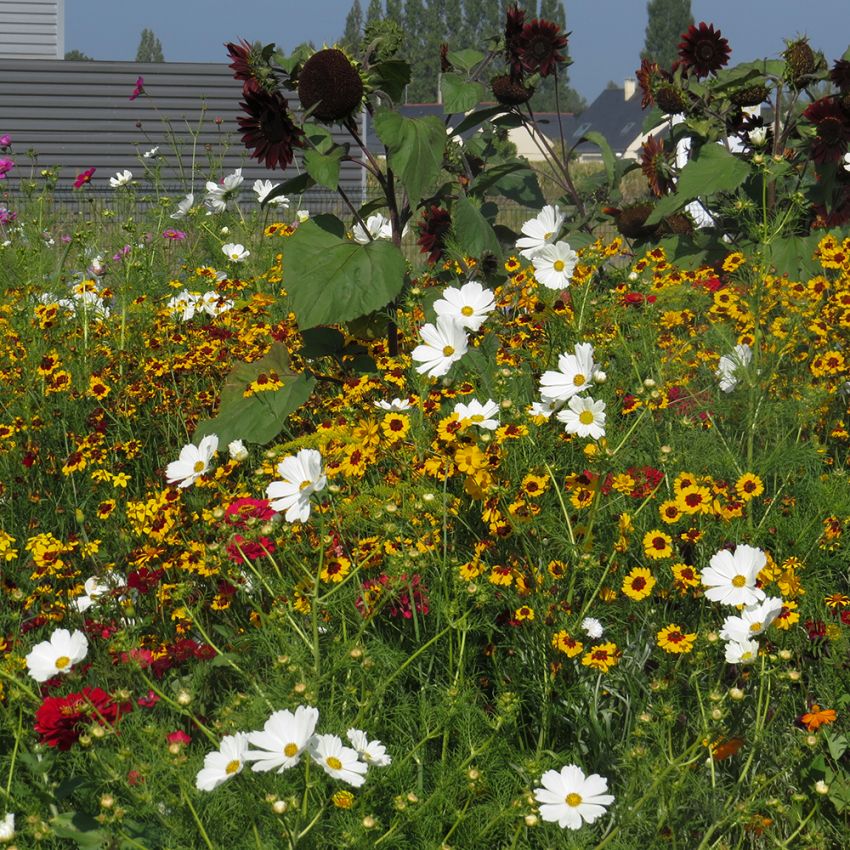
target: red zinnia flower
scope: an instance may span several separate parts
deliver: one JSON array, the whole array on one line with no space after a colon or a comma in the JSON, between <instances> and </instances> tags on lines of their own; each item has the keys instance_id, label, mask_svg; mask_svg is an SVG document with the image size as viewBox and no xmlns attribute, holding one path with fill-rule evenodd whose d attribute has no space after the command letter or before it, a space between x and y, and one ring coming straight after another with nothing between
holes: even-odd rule
<instances>
[{"instance_id":1,"label":"red zinnia flower","mask_svg":"<svg viewBox=\"0 0 850 850\"><path fill-rule=\"evenodd\" d=\"M850 138L850 126L847 115L841 106L837 98L830 96L820 99L810 104L802 115L814 124L817 134L811 150L812 159L817 163L839 162L847 151Z\"/></svg>"},{"instance_id":2,"label":"red zinnia flower","mask_svg":"<svg viewBox=\"0 0 850 850\"><path fill-rule=\"evenodd\" d=\"M722 37L720 30L715 30L713 25L709 25L701 21L699 25L691 25L687 32L682 35L682 42L678 45L679 55L685 67L693 70L698 77L703 77L718 70L728 63L731 52L727 39Z\"/></svg>"},{"instance_id":3,"label":"red zinnia flower","mask_svg":"<svg viewBox=\"0 0 850 850\"><path fill-rule=\"evenodd\" d=\"M445 238L451 227L451 220L448 211L433 204L429 209L424 211L422 220L419 224L419 230L420 236L417 242L420 247L422 253L429 253L428 260L431 264L436 263L443 255L445 248Z\"/></svg>"},{"instance_id":4,"label":"red zinnia flower","mask_svg":"<svg viewBox=\"0 0 850 850\"><path fill-rule=\"evenodd\" d=\"M97 168L93 167L84 171L76 177L73 186L75 188L80 188L84 185L90 182Z\"/></svg>"},{"instance_id":5,"label":"red zinnia flower","mask_svg":"<svg viewBox=\"0 0 850 850\"><path fill-rule=\"evenodd\" d=\"M522 45L520 53L523 68L530 73L539 72L541 77L546 77L555 72L557 64L566 62L566 56L558 51L565 49L568 42L567 35L560 31L557 24L546 20L536 19L525 26L522 33Z\"/></svg>"},{"instance_id":6,"label":"red zinnia flower","mask_svg":"<svg viewBox=\"0 0 850 850\"><path fill-rule=\"evenodd\" d=\"M269 93L263 90L243 92L245 100L240 104L248 117L238 116L237 121L243 133L242 140L246 147L253 150L251 156L266 164L270 168L286 168L294 159L293 148L303 146L302 131L294 123L289 114L287 100L278 92Z\"/></svg>"},{"instance_id":7,"label":"red zinnia flower","mask_svg":"<svg viewBox=\"0 0 850 850\"><path fill-rule=\"evenodd\" d=\"M41 735L41 741L49 746L67 750L78 741L86 725L97 724L114 726L122 715L132 710L132 702L115 703L111 696L101 689L85 687L81 692L70 694L64 697L46 697L36 713L35 731Z\"/></svg>"}]
</instances>

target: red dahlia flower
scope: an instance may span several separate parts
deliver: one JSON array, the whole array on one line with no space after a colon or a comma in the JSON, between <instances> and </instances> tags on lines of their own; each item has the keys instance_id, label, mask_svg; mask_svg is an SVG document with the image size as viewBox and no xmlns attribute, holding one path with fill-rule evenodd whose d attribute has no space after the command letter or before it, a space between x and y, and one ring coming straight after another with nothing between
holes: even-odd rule
<instances>
[{"instance_id":1,"label":"red dahlia flower","mask_svg":"<svg viewBox=\"0 0 850 850\"><path fill-rule=\"evenodd\" d=\"M541 19L535 19L525 26L522 33L521 63L524 69L531 73L538 72L544 78L555 72L558 64L566 62L567 57L558 51L566 49L568 41L567 35L562 32L555 23Z\"/></svg>"},{"instance_id":2,"label":"red dahlia flower","mask_svg":"<svg viewBox=\"0 0 850 850\"><path fill-rule=\"evenodd\" d=\"M731 52L727 39L722 37L720 30L715 30L713 25L709 25L701 21L699 25L691 25L687 32L682 35L682 42L678 45L679 55L685 67L693 70L698 77L703 77L718 70L728 63Z\"/></svg>"},{"instance_id":3,"label":"red dahlia flower","mask_svg":"<svg viewBox=\"0 0 850 850\"><path fill-rule=\"evenodd\" d=\"M242 140L246 147L253 150L251 156L266 164L270 168L286 168L294 159L293 148L303 146L303 133L292 120L289 113L287 100L278 92L269 93L263 90L247 91L243 92L245 100L240 104L248 117L238 116L237 121L243 133Z\"/></svg>"},{"instance_id":4,"label":"red dahlia flower","mask_svg":"<svg viewBox=\"0 0 850 850\"><path fill-rule=\"evenodd\" d=\"M35 731L41 735L41 741L49 746L67 750L78 741L85 727L94 724L115 726L121 715L132 711L132 703L128 702L116 703L111 696L101 689L87 687L80 692L70 694L64 697L46 697L36 713Z\"/></svg>"}]
</instances>

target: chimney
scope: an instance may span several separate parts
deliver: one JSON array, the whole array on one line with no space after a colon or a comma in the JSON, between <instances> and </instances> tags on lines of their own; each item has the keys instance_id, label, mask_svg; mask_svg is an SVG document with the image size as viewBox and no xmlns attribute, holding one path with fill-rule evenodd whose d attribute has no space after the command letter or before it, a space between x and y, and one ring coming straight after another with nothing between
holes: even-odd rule
<instances>
[{"instance_id":1,"label":"chimney","mask_svg":"<svg viewBox=\"0 0 850 850\"><path fill-rule=\"evenodd\" d=\"M636 91L636 80L632 78L627 78L624 82L624 99L627 101L631 99L634 95Z\"/></svg>"}]
</instances>

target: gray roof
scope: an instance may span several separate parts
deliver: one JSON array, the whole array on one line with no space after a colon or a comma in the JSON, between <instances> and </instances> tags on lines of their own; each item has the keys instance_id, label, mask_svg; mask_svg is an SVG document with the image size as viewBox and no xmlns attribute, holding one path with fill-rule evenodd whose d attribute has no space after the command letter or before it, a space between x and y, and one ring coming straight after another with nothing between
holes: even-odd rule
<instances>
[{"instance_id":1,"label":"gray roof","mask_svg":"<svg viewBox=\"0 0 850 850\"><path fill-rule=\"evenodd\" d=\"M577 117L575 127L571 135L573 145L587 132L594 131L601 133L606 139L614 152L622 154L641 133L645 116L641 106L641 98L639 89L626 101L623 88L605 89L585 111ZM576 148L577 153L587 153L598 151L597 147L589 143L583 143Z\"/></svg>"}]
</instances>

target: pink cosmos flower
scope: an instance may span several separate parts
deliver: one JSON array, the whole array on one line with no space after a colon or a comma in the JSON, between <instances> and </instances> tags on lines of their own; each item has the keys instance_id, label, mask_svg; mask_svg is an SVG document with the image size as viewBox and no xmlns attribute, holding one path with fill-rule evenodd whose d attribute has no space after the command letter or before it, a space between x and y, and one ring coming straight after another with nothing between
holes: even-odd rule
<instances>
[{"instance_id":1,"label":"pink cosmos flower","mask_svg":"<svg viewBox=\"0 0 850 850\"><path fill-rule=\"evenodd\" d=\"M187 235L185 232L178 230L169 228L165 230L162 234L163 238L175 241L181 241L185 239Z\"/></svg>"},{"instance_id":2,"label":"pink cosmos flower","mask_svg":"<svg viewBox=\"0 0 850 850\"><path fill-rule=\"evenodd\" d=\"M135 100L141 94L145 93L144 84L144 80L142 76L139 76L137 80L134 88L132 94L127 98L131 101Z\"/></svg>"},{"instance_id":3,"label":"pink cosmos flower","mask_svg":"<svg viewBox=\"0 0 850 850\"><path fill-rule=\"evenodd\" d=\"M80 188L86 184L91 182L92 177L96 170L96 168L92 167L77 175L73 185L75 189Z\"/></svg>"},{"instance_id":4,"label":"pink cosmos flower","mask_svg":"<svg viewBox=\"0 0 850 850\"><path fill-rule=\"evenodd\" d=\"M15 164L12 160L4 158L0 158L0 180L5 179L5 175L13 168Z\"/></svg>"},{"instance_id":5,"label":"pink cosmos flower","mask_svg":"<svg viewBox=\"0 0 850 850\"><path fill-rule=\"evenodd\" d=\"M0 149L6 149L11 147L12 142L11 137L7 134L3 134L0 138Z\"/></svg>"}]
</instances>

